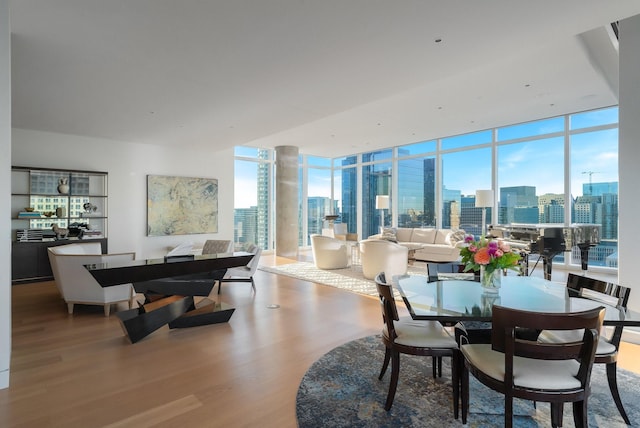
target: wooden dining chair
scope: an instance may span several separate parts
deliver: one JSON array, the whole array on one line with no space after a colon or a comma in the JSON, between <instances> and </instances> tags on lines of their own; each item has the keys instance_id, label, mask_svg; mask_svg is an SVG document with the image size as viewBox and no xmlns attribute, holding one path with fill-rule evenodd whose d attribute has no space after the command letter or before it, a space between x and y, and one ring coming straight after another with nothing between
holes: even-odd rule
<instances>
[{"instance_id":1,"label":"wooden dining chair","mask_svg":"<svg viewBox=\"0 0 640 428\"><path fill-rule=\"evenodd\" d=\"M568 292L573 296L585 298L612 306L626 309L631 290L626 287L576 274L569 273L567 281ZM624 408L617 386L617 360L619 347L624 326L615 326L611 335L601 334L599 338L594 364L605 364L608 382L613 399L620 414L627 425L631 425L630 420ZM553 331L543 330L538 337L539 341L547 343L560 343L573 340L581 333L577 331Z\"/></svg>"},{"instance_id":2,"label":"wooden dining chair","mask_svg":"<svg viewBox=\"0 0 640 428\"><path fill-rule=\"evenodd\" d=\"M385 356L379 379L381 381L391 361L391 376L388 393L384 408L388 411L392 406L398 384L400 364L400 354L406 354L432 357L433 367L433 376L436 377L436 362L444 356L452 358L452 381L454 408L454 417L458 419L459 405L459 381L457 369L459 365L459 352L456 341L447 332L438 321L416 321L408 317L399 318L392 285L387 283L384 273L380 273L375 278L380 300L384 326L382 334L382 340L385 346Z\"/></svg>"},{"instance_id":3,"label":"wooden dining chair","mask_svg":"<svg viewBox=\"0 0 640 428\"><path fill-rule=\"evenodd\" d=\"M587 311L570 313L545 313L525 311L494 305L492 313L492 333L491 344L462 344L460 348L463 358L460 375L461 385L462 423L466 424L469 402L469 373L486 386L504 395L505 399L505 427L513 427L513 397L534 401L549 402L551 406L552 427L562 426L562 408L565 402L572 402L575 427L587 427L587 406L590 389L590 379L599 333L603 322L605 310L602 306ZM582 329L582 335L576 342L552 344L516 338L516 327L547 330L572 329Z\"/></svg>"}]
</instances>

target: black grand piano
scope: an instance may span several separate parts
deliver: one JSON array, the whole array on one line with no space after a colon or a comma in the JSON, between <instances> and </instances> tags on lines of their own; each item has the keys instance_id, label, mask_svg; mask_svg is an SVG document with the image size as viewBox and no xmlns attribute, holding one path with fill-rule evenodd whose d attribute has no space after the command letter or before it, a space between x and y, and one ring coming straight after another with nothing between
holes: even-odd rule
<instances>
[{"instance_id":1,"label":"black grand piano","mask_svg":"<svg viewBox=\"0 0 640 428\"><path fill-rule=\"evenodd\" d=\"M567 226L560 224L526 224L512 223L505 225L489 225L488 235L497 238L503 239L514 248L522 251L524 275L528 274L527 266L528 254L538 254L543 261L544 278L550 281L553 257L562 252L568 251L577 246L580 250L582 270L587 270L588 264L588 253L590 248L600 243L601 225L595 224L581 224L577 223Z\"/></svg>"}]
</instances>

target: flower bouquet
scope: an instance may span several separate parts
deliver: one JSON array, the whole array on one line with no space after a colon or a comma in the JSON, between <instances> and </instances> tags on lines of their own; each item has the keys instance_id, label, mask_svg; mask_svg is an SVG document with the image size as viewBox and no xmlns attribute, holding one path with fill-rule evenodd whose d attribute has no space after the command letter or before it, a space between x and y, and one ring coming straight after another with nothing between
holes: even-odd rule
<instances>
[{"instance_id":1,"label":"flower bouquet","mask_svg":"<svg viewBox=\"0 0 640 428\"><path fill-rule=\"evenodd\" d=\"M512 252L509 244L501 240L494 240L483 237L476 241L473 235L467 235L464 241L466 245L460 249L461 261L465 266L464 272L480 270L481 283L484 288L497 290L500 286L500 276L503 269L517 269L518 262L521 258L519 254Z\"/></svg>"}]
</instances>

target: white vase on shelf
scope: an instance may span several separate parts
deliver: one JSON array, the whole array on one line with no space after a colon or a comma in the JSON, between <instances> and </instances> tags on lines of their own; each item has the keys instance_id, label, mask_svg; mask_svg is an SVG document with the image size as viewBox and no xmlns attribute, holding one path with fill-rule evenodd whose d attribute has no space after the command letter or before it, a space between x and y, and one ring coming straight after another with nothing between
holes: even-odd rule
<instances>
[{"instance_id":1,"label":"white vase on shelf","mask_svg":"<svg viewBox=\"0 0 640 428\"><path fill-rule=\"evenodd\" d=\"M61 194L68 194L69 190L68 179L64 177L59 179L59 184L57 188L58 192Z\"/></svg>"}]
</instances>

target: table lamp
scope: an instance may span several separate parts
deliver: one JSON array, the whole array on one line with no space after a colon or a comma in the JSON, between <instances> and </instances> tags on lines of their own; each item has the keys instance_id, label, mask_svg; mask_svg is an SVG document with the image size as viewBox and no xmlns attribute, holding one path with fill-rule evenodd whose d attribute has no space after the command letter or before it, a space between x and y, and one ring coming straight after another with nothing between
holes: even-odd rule
<instances>
[{"instance_id":1,"label":"table lamp","mask_svg":"<svg viewBox=\"0 0 640 428\"><path fill-rule=\"evenodd\" d=\"M487 190L476 190L475 207L482 207L482 226L481 235L483 239L486 234L486 207L493 207L494 201L494 194L493 190L489 189Z\"/></svg>"}]
</instances>

